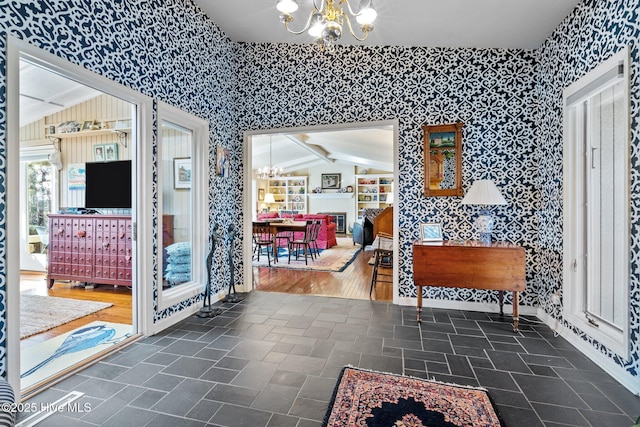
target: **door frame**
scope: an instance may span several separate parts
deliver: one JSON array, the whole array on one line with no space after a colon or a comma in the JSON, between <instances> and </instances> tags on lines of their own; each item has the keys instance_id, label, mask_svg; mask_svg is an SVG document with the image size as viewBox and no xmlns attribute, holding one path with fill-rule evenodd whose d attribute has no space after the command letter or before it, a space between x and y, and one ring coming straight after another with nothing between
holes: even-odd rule
<instances>
[{"instance_id":1,"label":"door frame","mask_svg":"<svg viewBox=\"0 0 640 427\"><path fill-rule=\"evenodd\" d=\"M137 226L137 238L133 248L133 256L136 261L133 266L132 307L133 314L132 323L134 331L145 334L153 320L152 291L153 263L152 249L153 228L145 226L152 223L152 195L151 188L153 176L152 139L153 132L152 125L153 106L152 98L45 51L11 35L7 35L7 126L6 151L7 155L6 170L6 277L5 289L7 301L6 360L7 378L17 395L20 390L20 329L19 308L19 291L20 270L19 263L19 234L11 231L19 229L19 148L11 145L10 141L19 141L20 136L19 113L19 59L24 59L56 73L136 105L136 113L132 118L132 129L136 129L130 141L135 147L131 154L135 172L132 177L135 197L132 206L132 219Z\"/></svg>"},{"instance_id":2,"label":"door frame","mask_svg":"<svg viewBox=\"0 0 640 427\"><path fill-rule=\"evenodd\" d=\"M253 178L252 149L252 137L256 135L282 134L316 132L324 132L363 129L384 126L392 126L393 132L393 177L396 188L396 195L398 194L399 158L398 146L399 136L399 119L391 120L334 124L246 131L243 136L244 171L243 194L243 237L243 257L244 293L253 290L252 241L251 235L252 213L252 182ZM393 304L399 304L399 296L399 214L398 203L394 201L393 218L394 237L393 242Z\"/></svg>"}]
</instances>

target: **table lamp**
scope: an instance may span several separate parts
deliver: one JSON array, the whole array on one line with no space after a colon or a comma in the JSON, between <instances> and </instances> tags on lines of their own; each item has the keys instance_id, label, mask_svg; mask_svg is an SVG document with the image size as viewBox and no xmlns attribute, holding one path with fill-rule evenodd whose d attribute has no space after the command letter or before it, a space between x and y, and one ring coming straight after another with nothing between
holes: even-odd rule
<instances>
[{"instance_id":1,"label":"table lamp","mask_svg":"<svg viewBox=\"0 0 640 427\"><path fill-rule=\"evenodd\" d=\"M386 204L388 205L392 205L394 202L394 193L392 192L388 192L386 195Z\"/></svg>"},{"instance_id":2,"label":"table lamp","mask_svg":"<svg viewBox=\"0 0 640 427\"><path fill-rule=\"evenodd\" d=\"M481 205L482 209L478 217L475 222L475 227L478 234L478 240L484 244L491 245L491 235L494 223L491 213L487 206L490 205L506 205L507 203L497 187L491 180L484 179L474 181L471 187L463 199L461 203L467 205Z\"/></svg>"},{"instance_id":3,"label":"table lamp","mask_svg":"<svg viewBox=\"0 0 640 427\"><path fill-rule=\"evenodd\" d=\"M265 205L266 204L270 204L275 203L275 199L273 194L271 193L266 193L264 200Z\"/></svg>"}]
</instances>

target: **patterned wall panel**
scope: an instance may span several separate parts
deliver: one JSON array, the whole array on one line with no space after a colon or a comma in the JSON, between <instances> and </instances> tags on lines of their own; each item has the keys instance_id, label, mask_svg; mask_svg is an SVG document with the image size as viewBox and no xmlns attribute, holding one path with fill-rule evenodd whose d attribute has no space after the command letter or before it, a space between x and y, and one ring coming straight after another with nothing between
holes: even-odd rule
<instances>
[{"instance_id":1,"label":"patterned wall panel","mask_svg":"<svg viewBox=\"0 0 640 427\"><path fill-rule=\"evenodd\" d=\"M640 227L640 122L640 0L588 0L578 6L575 10L554 32L538 51L539 71L538 87L539 109L539 139L538 156L540 160L537 173L541 183L541 207L539 213L540 270L546 273L538 276L540 306L554 318L561 318L559 308L548 303L551 294L562 289L562 218L563 214L562 207L562 101L563 89L575 81L626 45L631 46L631 130L632 159L631 178L632 198L631 203L632 227L631 234L630 321L632 346L630 360L625 360L589 336L587 332L565 323L574 333L637 378L640 374Z\"/></svg>"},{"instance_id":2,"label":"patterned wall panel","mask_svg":"<svg viewBox=\"0 0 640 427\"><path fill-rule=\"evenodd\" d=\"M279 44L241 44L237 55L238 95L243 102L237 105L238 129L247 130L399 119L399 181L396 206L400 208L400 296L416 296L416 289L412 282L412 241L419 236L418 223L428 221L442 222L447 238L473 238L473 219L479 213L477 208L460 206L461 197L423 197L423 125L463 121L463 183L466 191L474 179L493 178L510 204L492 210L497 216L497 237L524 245L527 249L529 287L522 297L523 304L533 306L537 304L533 270L539 258L537 247L538 231L539 185L537 181L535 94L536 64L533 51L490 49L456 49L385 47L340 47L333 53L320 53L311 46ZM426 288L426 297L464 301L497 302L497 293L482 291Z\"/></svg>"},{"instance_id":3,"label":"patterned wall panel","mask_svg":"<svg viewBox=\"0 0 640 427\"><path fill-rule=\"evenodd\" d=\"M5 375L6 323L6 225L5 221L6 143L6 37L8 33L67 60L145 94L162 100L210 121L210 156L212 165L215 145L223 145L234 152L232 176L236 179L222 179L212 175L210 185L210 219L226 226L232 223L238 224L241 211L236 182L240 182L241 154L241 143L237 141L233 118L233 93L235 82L232 72L233 45L215 24L198 8L188 0L96 0L91 2L76 0L56 0L31 2L0 0L0 114L0 324L0 375ZM155 320L161 319L196 302L196 298L169 308L161 312L157 311L157 283L153 283ZM224 269L213 286L222 287L230 273ZM242 280L242 270L238 269L235 276ZM156 241L154 265L158 265ZM154 183L154 199L157 200L157 187ZM230 201L227 194L235 194Z\"/></svg>"}]
</instances>

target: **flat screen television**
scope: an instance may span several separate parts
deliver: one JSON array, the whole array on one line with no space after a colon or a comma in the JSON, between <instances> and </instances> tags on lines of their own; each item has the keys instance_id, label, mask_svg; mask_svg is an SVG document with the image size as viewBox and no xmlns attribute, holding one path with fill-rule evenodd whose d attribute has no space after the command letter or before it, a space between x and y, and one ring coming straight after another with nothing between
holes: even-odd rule
<instances>
[{"instance_id":1,"label":"flat screen television","mask_svg":"<svg viewBox=\"0 0 640 427\"><path fill-rule=\"evenodd\" d=\"M132 193L131 189L132 183L132 169L131 160L124 161L98 162L92 162L86 163L85 178L86 176L85 193L85 208L103 209L110 208L131 208L132 204Z\"/></svg>"}]
</instances>

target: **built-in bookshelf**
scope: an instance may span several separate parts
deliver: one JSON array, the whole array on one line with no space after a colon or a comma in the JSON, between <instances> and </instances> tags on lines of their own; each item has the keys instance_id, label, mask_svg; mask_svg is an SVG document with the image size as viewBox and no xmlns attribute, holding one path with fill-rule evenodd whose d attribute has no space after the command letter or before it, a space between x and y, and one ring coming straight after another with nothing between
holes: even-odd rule
<instances>
[{"instance_id":1,"label":"built-in bookshelf","mask_svg":"<svg viewBox=\"0 0 640 427\"><path fill-rule=\"evenodd\" d=\"M268 204L270 211L295 211L299 213L307 213L307 176L290 176L269 180L268 185L268 193L273 194L275 202Z\"/></svg>"},{"instance_id":2,"label":"built-in bookshelf","mask_svg":"<svg viewBox=\"0 0 640 427\"><path fill-rule=\"evenodd\" d=\"M384 208L390 205L387 197L393 190L393 174L379 174L375 175L356 175L356 196L357 217L361 217L363 209L370 208Z\"/></svg>"}]
</instances>

